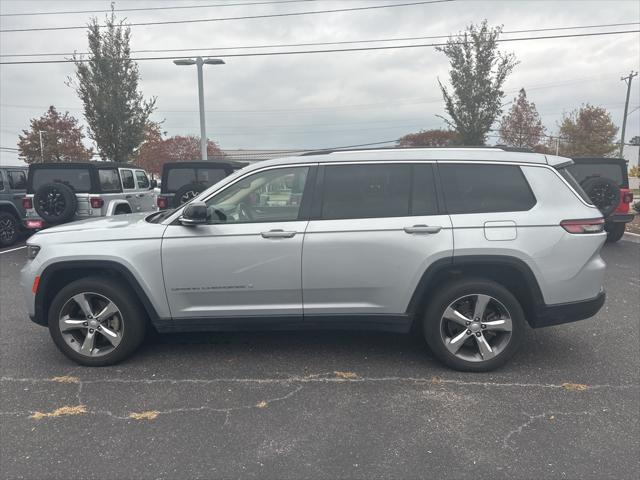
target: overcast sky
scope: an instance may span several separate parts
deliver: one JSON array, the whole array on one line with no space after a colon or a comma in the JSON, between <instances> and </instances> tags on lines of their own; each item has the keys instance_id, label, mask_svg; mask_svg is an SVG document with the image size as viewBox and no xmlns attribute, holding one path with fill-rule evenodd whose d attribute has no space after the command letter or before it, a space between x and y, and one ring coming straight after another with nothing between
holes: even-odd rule
<instances>
[{"instance_id":1,"label":"overcast sky","mask_svg":"<svg viewBox=\"0 0 640 480\"><path fill-rule=\"evenodd\" d=\"M447 80L448 62L444 55L431 47L392 50L263 57L227 58L224 66L204 66L207 134L224 149L260 149L321 148L393 140L409 132L445 126L436 115L445 113L436 78ZM199 54L237 53L220 47L359 40L451 34L485 18L493 25L504 25L505 31L633 22L640 22L640 1L469 1L459 0L451 2L315 15L201 23L132 27L132 50L212 47L211 51ZM618 126L622 123L626 86L620 77L640 68L640 33L630 34L501 43L500 49L515 53L520 63L507 81L505 102L512 99L522 86L537 106L549 134L555 133L562 114L587 102L607 108ZM0 65L0 146L16 148L18 132L29 125L29 118L43 114L49 104L83 119L81 105L73 90L65 85L65 78L74 73L73 64ZM199 135L196 67L177 67L169 60L140 61L141 88L145 96L156 96L158 109L153 116L170 135ZM267 5L213 7L175 10L126 12L129 22L230 17L331 9L398 3L398 0L319 0ZM110 1L56 1L0 0L2 29L29 27L85 25L91 13L32 16L5 16L11 13L28 12L108 9ZM1 55L28 53L61 53L87 50L85 30L0 33ZM117 1L116 8L247 3L252 0L168 0L164 1ZM502 38L638 29L638 25L558 32L510 34ZM640 134L640 109L628 116L627 139ZM634 78L629 111L640 106L640 78ZM17 163L17 152L0 151L1 164ZM2 57L2 61L35 59ZM151 53L146 56L170 56L166 53ZM395 44L431 43L426 40Z\"/></svg>"}]
</instances>

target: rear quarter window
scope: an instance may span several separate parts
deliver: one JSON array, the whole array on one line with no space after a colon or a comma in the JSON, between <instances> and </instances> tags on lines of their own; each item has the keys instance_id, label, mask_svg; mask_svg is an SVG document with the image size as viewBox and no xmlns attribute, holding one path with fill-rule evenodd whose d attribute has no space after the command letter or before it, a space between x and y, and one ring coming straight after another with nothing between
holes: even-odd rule
<instances>
[{"instance_id":1,"label":"rear quarter window","mask_svg":"<svg viewBox=\"0 0 640 480\"><path fill-rule=\"evenodd\" d=\"M26 176L24 171L18 170L9 170L8 172L9 184L13 190L25 190L27 186Z\"/></svg>"},{"instance_id":2,"label":"rear quarter window","mask_svg":"<svg viewBox=\"0 0 640 480\"><path fill-rule=\"evenodd\" d=\"M442 164L438 166L443 187L448 214L457 214L526 211L531 209L537 202L519 166L511 165L474 164Z\"/></svg>"},{"instance_id":3,"label":"rear quarter window","mask_svg":"<svg viewBox=\"0 0 640 480\"><path fill-rule=\"evenodd\" d=\"M72 188L75 192L84 193L90 192L91 188L91 178L89 168L37 168L32 171L31 187L35 193L42 185L49 183L62 183Z\"/></svg>"},{"instance_id":4,"label":"rear quarter window","mask_svg":"<svg viewBox=\"0 0 640 480\"><path fill-rule=\"evenodd\" d=\"M98 174L101 190L103 192L117 192L121 191L120 180L117 169L99 169Z\"/></svg>"}]
</instances>

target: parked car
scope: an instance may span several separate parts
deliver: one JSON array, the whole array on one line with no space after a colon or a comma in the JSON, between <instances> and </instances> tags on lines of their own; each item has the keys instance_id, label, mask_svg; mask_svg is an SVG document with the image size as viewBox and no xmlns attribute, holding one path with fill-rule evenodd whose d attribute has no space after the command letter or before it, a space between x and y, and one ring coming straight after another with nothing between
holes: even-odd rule
<instances>
[{"instance_id":1,"label":"parked car","mask_svg":"<svg viewBox=\"0 0 640 480\"><path fill-rule=\"evenodd\" d=\"M26 193L26 175L27 171L26 167L10 167L0 167L0 246L5 247L14 244L21 232L22 228L22 223L25 213L24 209L22 205L22 200Z\"/></svg>"},{"instance_id":2,"label":"parked car","mask_svg":"<svg viewBox=\"0 0 640 480\"><path fill-rule=\"evenodd\" d=\"M308 328L371 329L397 332L421 331L436 357L454 369L485 372L506 363L524 339L526 324L536 328L588 318L598 312L605 300L603 285L605 266L599 252L605 241L604 220L567 169L573 163L567 158L486 148L448 149L417 148L331 152L259 162L228 176L183 207L149 214L129 215L124 220L95 219L38 232L28 241L28 260L21 275L29 313L34 322L47 326L57 347L76 363L93 366L106 365L122 360L136 350L147 328L165 332Z\"/></svg>"},{"instance_id":3,"label":"parked car","mask_svg":"<svg viewBox=\"0 0 640 480\"><path fill-rule=\"evenodd\" d=\"M26 214L25 226L30 229L39 230L50 226L83 219L131 213L155 211L155 195L153 191L156 182L151 181L144 170L134 166L108 162L70 162L68 163L53 163L33 164L29 166L27 186L27 194L23 201Z\"/></svg>"},{"instance_id":4,"label":"parked car","mask_svg":"<svg viewBox=\"0 0 640 480\"><path fill-rule=\"evenodd\" d=\"M192 199L206 189L232 173L246 166L246 163L231 161L190 161L188 162L171 162L163 164L160 189L160 193L157 197L157 205L159 209L176 208Z\"/></svg>"},{"instance_id":5,"label":"parked car","mask_svg":"<svg viewBox=\"0 0 640 480\"><path fill-rule=\"evenodd\" d=\"M629 183L627 167L627 161L621 158L593 157L577 157L573 159L574 163L569 169L574 177L580 184L591 200L601 211L605 219L605 230L607 234L607 241L615 242L621 239L625 231L625 224L633 220L634 216L630 209L630 205L633 200L633 194L629 189Z\"/></svg>"}]
</instances>

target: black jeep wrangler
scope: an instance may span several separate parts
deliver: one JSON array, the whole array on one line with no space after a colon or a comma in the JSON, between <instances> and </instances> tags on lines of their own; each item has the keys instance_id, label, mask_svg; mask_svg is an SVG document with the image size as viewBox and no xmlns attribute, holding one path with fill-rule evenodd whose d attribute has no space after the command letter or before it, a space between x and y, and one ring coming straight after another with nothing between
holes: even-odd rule
<instances>
[{"instance_id":1,"label":"black jeep wrangler","mask_svg":"<svg viewBox=\"0 0 640 480\"><path fill-rule=\"evenodd\" d=\"M176 208L190 200L209 187L237 170L245 167L247 163L231 161L184 161L164 163L161 178L161 191L157 198L157 205L159 209Z\"/></svg>"}]
</instances>

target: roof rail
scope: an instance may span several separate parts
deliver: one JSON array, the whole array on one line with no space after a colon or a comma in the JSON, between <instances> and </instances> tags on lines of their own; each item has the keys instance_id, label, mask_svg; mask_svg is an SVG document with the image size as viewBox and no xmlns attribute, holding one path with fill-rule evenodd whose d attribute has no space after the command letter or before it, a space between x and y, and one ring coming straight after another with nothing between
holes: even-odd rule
<instances>
[{"instance_id":1,"label":"roof rail","mask_svg":"<svg viewBox=\"0 0 640 480\"><path fill-rule=\"evenodd\" d=\"M444 146L440 147L422 146L406 146L401 147L397 146L389 147L374 147L352 148L320 149L306 152L299 155L300 156L308 156L321 155L339 152L343 152L377 150L391 150L414 149L463 149L467 148L480 149L494 149L513 152L530 153L538 153L531 149L519 147L513 147L502 145L488 146L484 145L478 146Z\"/></svg>"}]
</instances>

